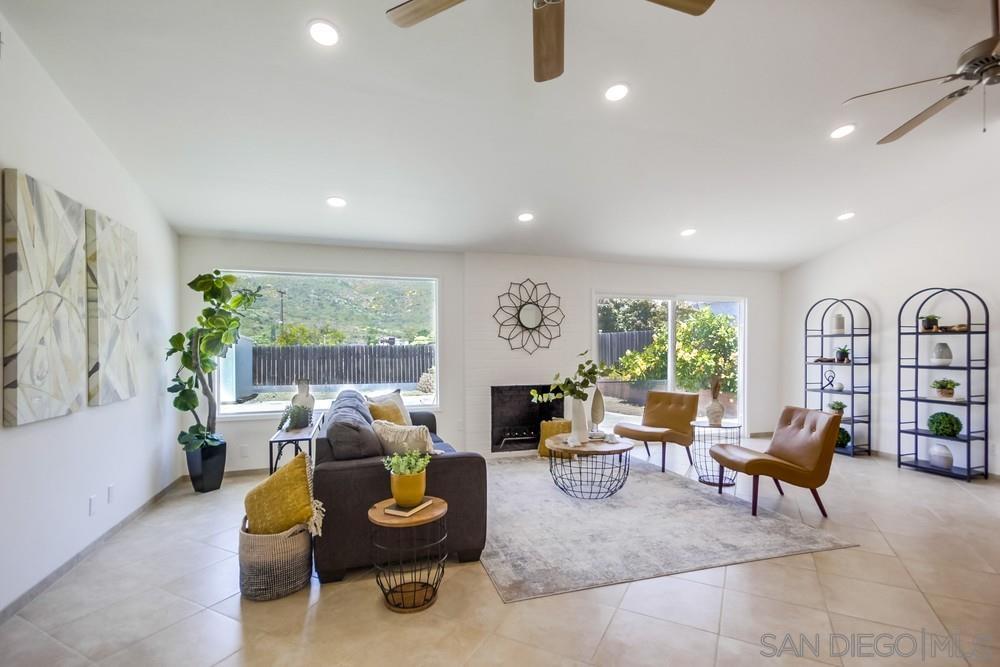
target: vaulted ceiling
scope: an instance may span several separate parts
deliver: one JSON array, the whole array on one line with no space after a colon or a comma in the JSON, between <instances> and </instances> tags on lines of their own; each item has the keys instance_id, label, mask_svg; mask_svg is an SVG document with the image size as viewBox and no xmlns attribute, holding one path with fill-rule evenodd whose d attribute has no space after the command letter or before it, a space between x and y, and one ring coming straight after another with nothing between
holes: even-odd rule
<instances>
[{"instance_id":1,"label":"vaulted ceiling","mask_svg":"<svg viewBox=\"0 0 1000 667\"><path fill-rule=\"evenodd\" d=\"M875 141L948 90L932 83L843 107L840 102L855 93L951 72L962 49L989 35L987 0L720 0L698 19L640 0L566 0L566 72L544 85L532 82L531 0L469 0L411 29L396 28L383 16L393 0L174 0L162 2L0 0L5 15L77 108L143 186L169 221L182 232L382 246L640 258L661 261L783 267L958 197L979 195L971 187L990 178L1000 149L1000 91L991 89L990 133L982 134L982 102L965 99L894 145L876 146ZM326 49L309 40L305 26L314 18L330 19L340 30L340 44ZM630 85L630 96L615 105L603 99L605 88L620 81ZM859 130L840 142L829 139L829 131L851 121ZM330 195L344 196L349 205L333 210L324 201ZM516 221L523 210L537 215L530 225ZM856 211L850 222L836 222L838 213ZM685 227L699 230L687 239L678 235Z\"/></svg>"}]
</instances>

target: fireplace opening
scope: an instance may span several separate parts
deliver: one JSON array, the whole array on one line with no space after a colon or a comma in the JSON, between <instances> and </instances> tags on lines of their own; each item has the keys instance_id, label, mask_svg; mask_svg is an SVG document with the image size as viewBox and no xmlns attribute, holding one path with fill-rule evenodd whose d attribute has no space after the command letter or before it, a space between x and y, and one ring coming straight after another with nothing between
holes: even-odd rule
<instances>
[{"instance_id":1,"label":"fireplace opening","mask_svg":"<svg viewBox=\"0 0 1000 667\"><path fill-rule=\"evenodd\" d=\"M550 403L532 403L530 393L533 388L542 393L549 391L549 385L508 385L491 387L491 452L523 451L537 449L539 443L540 425L542 421L563 417L563 400L557 400Z\"/></svg>"}]
</instances>

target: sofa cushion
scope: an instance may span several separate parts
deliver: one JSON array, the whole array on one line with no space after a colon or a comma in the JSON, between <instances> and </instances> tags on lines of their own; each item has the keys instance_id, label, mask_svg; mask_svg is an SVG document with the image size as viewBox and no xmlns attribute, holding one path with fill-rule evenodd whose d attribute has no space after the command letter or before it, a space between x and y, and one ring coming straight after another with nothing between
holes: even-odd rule
<instances>
[{"instance_id":1,"label":"sofa cushion","mask_svg":"<svg viewBox=\"0 0 1000 667\"><path fill-rule=\"evenodd\" d=\"M382 453L387 456L394 454L403 454L408 451L412 450L429 453L433 450L434 446L429 430L426 426L403 426L387 421L376 420L373 424L373 428L382 445Z\"/></svg>"},{"instance_id":2,"label":"sofa cushion","mask_svg":"<svg viewBox=\"0 0 1000 667\"><path fill-rule=\"evenodd\" d=\"M306 524L312 535L320 535L324 511L322 504L313 499L310 477L311 466L306 453L300 453L289 462L248 492L244 500L249 534L276 534L281 533L299 524Z\"/></svg>"},{"instance_id":3,"label":"sofa cushion","mask_svg":"<svg viewBox=\"0 0 1000 667\"><path fill-rule=\"evenodd\" d=\"M371 425L373 420L364 398L360 393L347 389L339 395L331 407L327 423L326 436L329 442L332 455L335 460L349 460L382 455L381 445Z\"/></svg>"},{"instance_id":4,"label":"sofa cushion","mask_svg":"<svg viewBox=\"0 0 1000 667\"><path fill-rule=\"evenodd\" d=\"M400 390L398 389L394 391L386 394L372 395L367 396L368 403L379 404L391 403L395 405L398 409L403 420L401 424L409 426L412 422L409 412L402 398Z\"/></svg>"},{"instance_id":5,"label":"sofa cushion","mask_svg":"<svg viewBox=\"0 0 1000 667\"><path fill-rule=\"evenodd\" d=\"M394 402L388 402L381 403L369 403L368 408L374 419L373 426L375 426L375 422L381 421L403 426L406 426L402 411Z\"/></svg>"},{"instance_id":6,"label":"sofa cushion","mask_svg":"<svg viewBox=\"0 0 1000 667\"><path fill-rule=\"evenodd\" d=\"M340 392L331 408L347 408L355 410L369 424L373 423L374 419L368 407L368 402L363 394L355 390L348 389Z\"/></svg>"}]
</instances>

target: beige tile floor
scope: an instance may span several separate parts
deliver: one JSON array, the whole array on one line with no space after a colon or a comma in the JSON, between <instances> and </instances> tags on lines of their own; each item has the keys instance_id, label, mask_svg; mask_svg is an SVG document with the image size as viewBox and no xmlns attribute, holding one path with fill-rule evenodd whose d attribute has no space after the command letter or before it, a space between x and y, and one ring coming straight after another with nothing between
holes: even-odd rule
<instances>
[{"instance_id":1,"label":"beige tile floor","mask_svg":"<svg viewBox=\"0 0 1000 667\"><path fill-rule=\"evenodd\" d=\"M871 664L1000 665L1000 483L970 484L897 469L892 460L837 457L830 482L821 491L832 518L823 520L807 491L790 488L782 499L770 484L762 484L762 505L857 543L858 548L732 566L504 605L479 564L449 564L438 603L421 614L399 615L386 611L369 572L353 572L344 583L312 586L292 596L266 604L243 601L238 594L237 527L242 515L242 497L256 478L229 478L221 491L202 496L177 488L0 627L0 665L257 665L582 665L762 665ZM958 637L965 654L874 658L874 635L880 635L879 651L894 645L909 654L917 641ZM770 646L778 647L786 633L803 634L820 647L820 654L763 656L762 636L771 635ZM668 460L672 470L689 474L686 457L673 447ZM854 655L831 656L831 644L855 639ZM741 478L736 493L748 497L748 480Z\"/></svg>"}]
</instances>

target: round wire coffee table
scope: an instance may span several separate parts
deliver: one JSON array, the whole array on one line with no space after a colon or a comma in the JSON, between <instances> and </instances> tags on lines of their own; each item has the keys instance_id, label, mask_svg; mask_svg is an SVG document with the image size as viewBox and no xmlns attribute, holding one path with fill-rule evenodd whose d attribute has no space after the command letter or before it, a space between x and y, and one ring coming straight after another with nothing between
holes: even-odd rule
<instances>
[{"instance_id":1,"label":"round wire coffee table","mask_svg":"<svg viewBox=\"0 0 1000 667\"><path fill-rule=\"evenodd\" d=\"M387 608L399 612L413 612L425 609L434 604L443 577L447 555L447 533L446 516L449 504L442 499L428 495L424 500L432 500L431 505L407 518L386 514L384 509L396 505L392 498L378 502L368 510L368 518L371 525L371 544L377 584L382 592Z\"/></svg>"},{"instance_id":2,"label":"round wire coffee table","mask_svg":"<svg viewBox=\"0 0 1000 667\"><path fill-rule=\"evenodd\" d=\"M605 499L617 493L625 484L630 470L630 453L635 443L621 438L618 442L590 441L575 445L566 434L547 438L545 445L549 452L550 473L556 486L569 496L582 499Z\"/></svg>"},{"instance_id":3,"label":"round wire coffee table","mask_svg":"<svg viewBox=\"0 0 1000 667\"><path fill-rule=\"evenodd\" d=\"M739 445L741 440L741 424L725 422L720 426L712 426L705 422L696 421L691 423L694 428L694 440L691 446L694 466L700 483L719 487L719 465L711 456L709 452L712 446L718 444L732 444ZM722 486L735 486L736 470L726 469L723 477Z\"/></svg>"}]
</instances>

